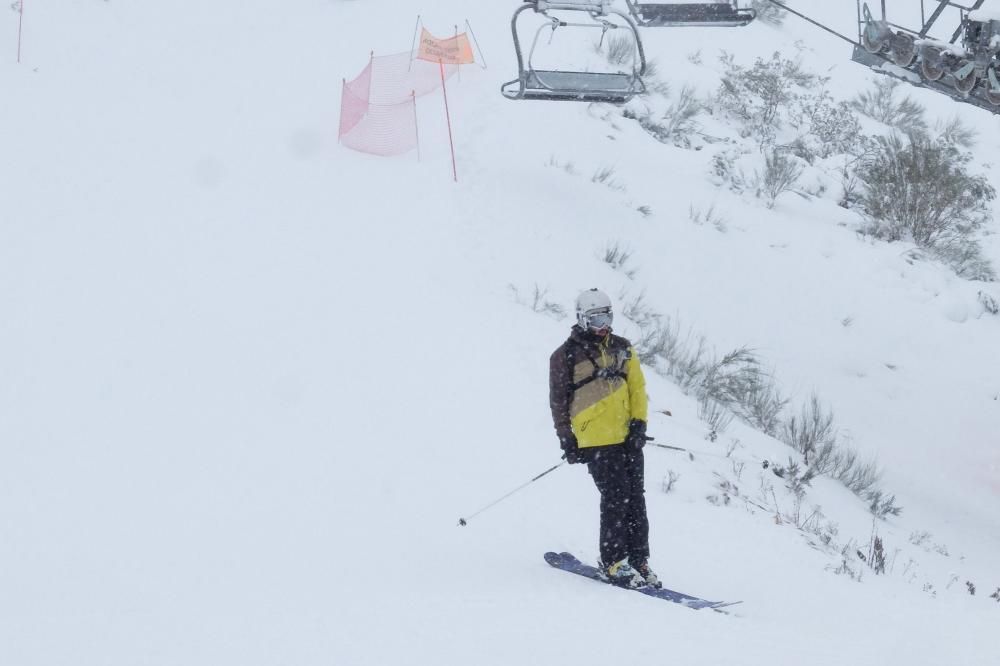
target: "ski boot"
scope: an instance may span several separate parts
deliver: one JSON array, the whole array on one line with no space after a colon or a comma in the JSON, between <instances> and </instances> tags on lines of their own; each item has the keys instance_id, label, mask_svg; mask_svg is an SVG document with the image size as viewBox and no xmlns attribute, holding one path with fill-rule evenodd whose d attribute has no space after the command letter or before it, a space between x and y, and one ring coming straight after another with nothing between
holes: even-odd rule
<instances>
[{"instance_id":1,"label":"ski boot","mask_svg":"<svg viewBox=\"0 0 1000 666\"><path fill-rule=\"evenodd\" d=\"M657 576L649 566L648 561L644 561L637 566L636 569L643 578L648 586L659 589L662 589L662 584Z\"/></svg>"},{"instance_id":2,"label":"ski boot","mask_svg":"<svg viewBox=\"0 0 1000 666\"><path fill-rule=\"evenodd\" d=\"M611 584L616 586L634 589L641 587L647 584L646 580L637 569L631 566L627 558L619 561L608 566L601 565L601 569L604 579Z\"/></svg>"}]
</instances>

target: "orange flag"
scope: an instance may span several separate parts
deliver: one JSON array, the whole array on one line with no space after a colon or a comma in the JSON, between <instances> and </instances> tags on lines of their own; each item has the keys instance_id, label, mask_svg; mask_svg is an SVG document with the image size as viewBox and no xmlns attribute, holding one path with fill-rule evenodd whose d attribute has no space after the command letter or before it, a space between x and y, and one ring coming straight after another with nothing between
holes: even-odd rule
<instances>
[{"instance_id":1,"label":"orange flag","mask_svg":"<svg viewBox=\"0 0 1000 666\"><path fill-rule=\"evenodd\" d=\"M417 55L418 59L452 65L471 64L475 62L471 45L466 33L462 33L448 39L439 39L430 34L427 30L422 28L419 50Z\"/></svg>"}]
</instances>

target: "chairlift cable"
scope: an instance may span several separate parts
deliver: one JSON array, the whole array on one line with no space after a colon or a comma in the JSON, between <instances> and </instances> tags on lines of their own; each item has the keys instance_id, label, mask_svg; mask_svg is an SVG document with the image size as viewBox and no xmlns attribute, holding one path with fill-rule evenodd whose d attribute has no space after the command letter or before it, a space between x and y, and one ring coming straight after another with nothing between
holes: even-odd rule
<instances>
[{"instance_id":1,"label":"chairlift cable","mask_svg":"<svg viewBox=\"0 0 1000 666\"><path fill-rule=\"evenodd\" d=\"M839 38L852 44L853 45L858 45L858 42L809 17L802 13L795 10L776 0L768 0L770 3L775 5L832 34Z\"/></svg>"}]
</instances>

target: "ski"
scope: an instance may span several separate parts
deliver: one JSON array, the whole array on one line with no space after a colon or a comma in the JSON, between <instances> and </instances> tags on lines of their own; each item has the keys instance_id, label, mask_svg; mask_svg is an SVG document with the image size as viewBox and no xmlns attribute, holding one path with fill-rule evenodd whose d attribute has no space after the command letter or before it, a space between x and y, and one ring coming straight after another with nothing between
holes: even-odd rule
<instances>
[{"instance_id":1,"label":"ski","mask_svg":"<svg viewBox=\"0 0 1000 666\"><path fill-rule=\"evenodd\" d=\"M708 608L722 612L723 608L741 603L741 601L731 602L710 601L665 588L641 587L633 590L649 596L666 600L694 609ZM586 577L603 583L610 584L600 574L599 570L595 567L582 562L572 554L566 552L560 553L548 552L543 556L547 563L555 568Z\"/></svg>"}]
</instances>

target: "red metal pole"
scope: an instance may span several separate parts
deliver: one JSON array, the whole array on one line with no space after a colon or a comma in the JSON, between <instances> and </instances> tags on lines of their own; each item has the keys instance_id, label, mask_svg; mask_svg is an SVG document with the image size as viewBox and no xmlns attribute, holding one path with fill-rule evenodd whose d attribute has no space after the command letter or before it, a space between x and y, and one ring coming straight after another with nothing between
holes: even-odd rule
<instances>
[{"instance_id":1,"label":"red metal pole","mask_svg":"<svg viewBox=\"0 0 1000 666\"><path fill-rule=\"evenodd\" d=\"M454 146L451 121L446 88L443 61L439 59L439 64L446 114L453 167L453 177L455 182L458 183L457 174L457 169Z\"/></svg>"}]
</instances>

